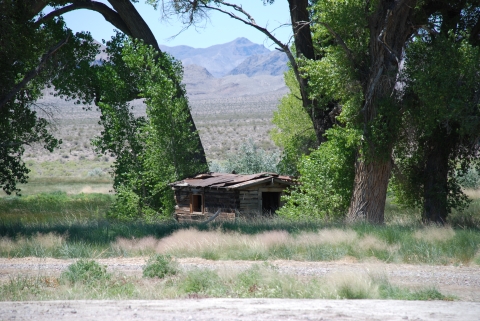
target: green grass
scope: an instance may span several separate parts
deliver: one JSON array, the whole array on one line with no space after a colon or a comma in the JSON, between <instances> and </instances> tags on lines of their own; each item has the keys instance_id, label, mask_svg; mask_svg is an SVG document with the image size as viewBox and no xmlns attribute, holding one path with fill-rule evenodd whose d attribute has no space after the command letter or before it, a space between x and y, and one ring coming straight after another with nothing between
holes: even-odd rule
<instances>
[{"instance_id":1,"label":"green grass","mask_svg":"<svg viewBox=\"0 0 480 321\"><path fill-rule=\"evenodd\" d=\"M47 222L53 222L61 225L62 221L67 222L101 219L105 217L105 214L113 200L114 195L96 193L69 195L64 192L58 191L54 192L23 196L9 196L0 198L0 224L18 223L22 224L29 223L33 223L41 225Z\"/></svg>"},{"instance_id":2,"label":"green grass","mask_svg":"<svg viewBox=\"0 0 480 321\"><path fill-rule=\"evenodd\" d=\"M59 277L48 276L24 277L20 276L0 285L0 300L54 300L77 299L159 299L212 297L257 298L358 299L391 299L414 300L450 300L454 298L444 295L434 288L419 289L413 290L408 288L391 285L386 276L373 277L361 272L354 275L331 275L321 278L297 278L293 276L279 273L276 267L268 264L256 265L244 271L221 273L215 270L199 269L180 271L174 275L166 276L162 279L141 278L122 275L116 275L106 272L104 267L91 260L80 260L73 264Z\"/></svg>"},{"instance_id":3,"label":"green grass","mask_svg":"<svg viewBox=\"0 0 480 321\"><path fill-rule=\"evenodd\" d=\"M113 199L112 195L100 194L86 194L70 195L63 192L57 192L18 197L0 197L0 257L24 257L29 256L67 258L82 258L151 255L156 253L176 257L200 257L213 260L254 260L258 261L280 259L316 261L328 261L351 257L359 261L375 258L383 262L444 265L449 264L480 264L480 230L475 227L444 228L423 226L417 222L404 219L402 225L398 222L377 226L366 224L346 225L342 223L316 221L296 222L277 219L250 221L215 222L209 225L166 221L149 224L140 222L126 223L107 221L104 216ZM390 204L390 214L399 210ZM480 215L469 211L474 218Z\"/></svg>"},{"instance_id":4,"label":"green grass","mask_svg":"<svg viewBox=\"0 0 480 321\"><path fill-rule=\"evenodd\" d=\"M0 257L25 257L29 256L67 258L77 258L151 255L156 253L176 257L200 257L213 260L254 260L259 261L280 259L306 261L330 261L350 257L360 261L367 261L372 258L389 263L431 264L440 265L480 263L480 232L476 230L429 227L410 227L358 225L350 227L341 226L331 227L317 226L317 230L311 231L311 225L304 231L273 230L252 234L229 230L219 224L210 227L169 222L154 224L121 224L104 221L58 225L53 224L35 225L0 225Z\"/></svg>"}]
</instances>

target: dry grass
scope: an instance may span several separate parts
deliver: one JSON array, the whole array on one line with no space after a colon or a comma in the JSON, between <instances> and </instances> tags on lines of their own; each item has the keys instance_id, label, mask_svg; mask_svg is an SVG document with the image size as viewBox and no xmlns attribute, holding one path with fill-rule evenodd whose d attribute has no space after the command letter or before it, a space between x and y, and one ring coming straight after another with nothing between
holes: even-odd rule
<instances>
[{"instance_id":1,"label":"dry grass","mask_svg":"<svg viewBox=\"0 0 480 321\"><path fill-rule=\"evenodd\" d=\"M14 239L7 237L0 237L0 254L7 257L16 256L20 253L24 254L27 256L44 256L48 253L54 252L63 247L66 243L66 236L55 234L57 233L48 233L44 234L38 232L35 236L29 237L18 236Z\"/></svg>"},{"instance_id":2,"label":"dry grass","mask_svg":"<svg viewBox=\"0 0 480 321\"><path fill-rule=\"evenodd\" d=\"M340 273L332 273L327 276L325 280L325 288L327 297L338 299L346 298L353 299L364 299L368 298L372 299L376 299L380 298L379 285L372 277L365 273L355 273L351 272L347 273L344 272Z\"/></svg>"},{"instance_id":3,"label":"dry grass","mask_svg":"<svg viewBox=\"0 0 480 321\"><path fill-rule=\"evenodd\" d=\"M462 191L471 199L480 199L480 189L474 190L470 189L466 189Z\"/></svg>"},{"instance_id":4,"label":"dry grass","mask_svg":"<svg viewBox=\"0 0 480 321\"><path fill-rule=\"evenodd\" d=\"M316 233L303 233L297 236L289 234L285 231L269 231L253 235L235 233L227 233L220 231L199 231L192 228L176 231L171 235L158 240L152 237L137 239L118 238L113 246L116 250L142 253L151 252L183 256L203 256L207 253L217 253L230 252L234 250L265 254L273 249L281 247L285 248L344 247L354 248L356 252L386 251L393 252L399 249L399 245L390 245L376 237L372 235L361 236L353 230L329 229L323 229Z\"/></svg>"},{"instance_id":5,"label":"dry grass","mask_svg":"<svg viewBox=\"0 0 480 321\"><path fill-rule=\"evenodd\" d=\"M159 240L151 236L138 239L118 238L112 245L112 247L119 251L138 252L154 252L158 245Z\"/></svg>"},{"instance_id":6,"label":"dry grass","mask_svg":"<svg viewBox=\"0 0 480 321\"><path fill-rule=\"evenodd\" d=\"M329 245L350 244L354 243L358 239L358 235L355 231L351 230L345 230L333 228L334 229L325 229L321 230L317 233L307 233L299 235L297 239L298 244L307 245L311 244L324 245Z\"/></svg>"},{"instance_id":7,"label":"dry grass","mask_svg":"<svg viewBox=\"0 0 480 321\"><path fill-rule=\"evenodd\" d=\"M373 250L380 251L385 250L394 252L393 251L399 248L397 247L399 246L390 246L384 241L374 236L370 235L367 235L362 238L356 243L359 249L361 249L364 251L368 251Z\"/></svg>"},{"instance_id":8,"label":"dry grass","mask_svg":"<svg viewBox=\"0 0 480 321\"><path fill-rule=\"evenodd\" d=\"M433 226L429 226L422 229L417 230L413 235L415 239L420 240L431 243L444 242L451 240L455 237L455 232L450 226L444 227Z\"/></svg>"}]
</instances>

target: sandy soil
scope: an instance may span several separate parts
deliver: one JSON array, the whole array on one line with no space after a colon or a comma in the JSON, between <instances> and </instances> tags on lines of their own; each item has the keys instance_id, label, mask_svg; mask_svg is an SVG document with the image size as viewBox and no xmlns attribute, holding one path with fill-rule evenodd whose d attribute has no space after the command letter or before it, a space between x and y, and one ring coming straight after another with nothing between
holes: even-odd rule
<instances>
[{"instance_id":1,"label":"sandy soil","mask_svg":"<svg viewBox=\"0 0 480 321\"><path fill-rule=\"evenodd\" d=\"M58 301L36 302L0 302L0 320L90 320L115 321L132 320L195 320L199 321L214 320L348 320L442 320L457 321L479 320L480 314L480 304L471 302L438 302L363 300L303 300L281 299L212 299L186 300L132 301Z\"/></svg>"},{"instance_id":2,"label":"sandy soil","mask_svg":"<svg viewBox=\"0 0 480 321\"><path fill-rule=\"evenodd\" d=\"M389 264L378 262L359 263L347 258L341 261L325 262L270 261L282 273L308 277L313 276L321 277L333 273L378 273L388 276L391 283L413 287L422 287L435 286L444 294L457 296L458 300L453 302L441 301L421 302L417 301L355 300L302 300L280 299L220 299L140 301L58 301L36 302L0 302L0 320L103 320L263 320L267 319L276 320L480 320L480 266L433 266L423 265ZM58 275L75 260L65 260L46 258L0 258L0 283L13 276L31 274ZM209 268L228 271L245 269L259 262L243 261L211 261L195 258L177 260L182 268ZM99 263L107 265L109 271L140 276L146 258L121 258L97 259Z\"/></svg>"}]
</instances>

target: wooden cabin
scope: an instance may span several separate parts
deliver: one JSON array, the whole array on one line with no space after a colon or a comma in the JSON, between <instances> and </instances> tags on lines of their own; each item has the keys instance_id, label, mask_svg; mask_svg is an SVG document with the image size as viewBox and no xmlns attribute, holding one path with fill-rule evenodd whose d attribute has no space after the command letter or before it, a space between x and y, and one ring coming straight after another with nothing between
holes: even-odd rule
<instances>
[{"instance_id":1,"label":"wooden cabin","mask_svg":"<svg viewBox=\"0 0 480 321\"><path fill-rule=\"evenodd\" d=\"M281 197L287 187L294 184L293 179L288 176L283 176L273 173L263 173L247 175L220 173L205 173L170 184L175 193L175 218L179 221L201 221L206 220L220 210L217 220L232 220L238 217L247 217L272 216L282 205Z\"/></svg>"}]
</instances>

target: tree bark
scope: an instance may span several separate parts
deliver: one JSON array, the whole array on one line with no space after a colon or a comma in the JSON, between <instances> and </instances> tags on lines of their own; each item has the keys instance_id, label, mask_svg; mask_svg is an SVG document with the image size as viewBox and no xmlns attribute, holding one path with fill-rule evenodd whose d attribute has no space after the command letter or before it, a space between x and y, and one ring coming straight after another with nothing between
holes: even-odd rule
<instances>
[{"instance_id":1,"label":"tree bark","mask_svg":"<svg viewBox=\"0 0 480 321\"><path fill-rule=\"evenodd\" d=\"M364 132L364 155L359 155L355 168L355 176L353 192L351 203L347 217L347 221L351 222L361 220L365 220L372 223L379 224L384 223L384 212L387 188L392 166L391 158L392 148L392 141L377 142L372 136L372 132L368 129L374 121L389 122L394 120L378 113L379 102L383 100L394 101L395 85L404 46L413 32L412 23L416 0L385 0L379 2L374 12L369 15L367 20L370 32L369 55L370 61L368 65L362 67L363 80L361 79L364 97L364 104L362 109Z\"/></svg>"},{"instance_id":2,"label":"tree bark","mask_svg":"<svg viewBox=\"0 0 480 321\"><path fill-rule=\"evenodd\" d=\"M288 0L291 20L292 26L296 49L297 57L303 56L307 59L315 60L315 55L311 33L310 22L310 17L308 9L309 4L307 0Z\"/></svg>"},{"instance_id":3,"label":"tree bark","mask_svg":"<svg viewBox=\"0 0 480 321\"><path fill-rule=\"evenodd\" d=\"M392 163L389 159L388 161L373 161L367 163L363 161L357 161L355 165L355 177L353 194L349 214L347 218L347 222L366 221L376 224L384 224L384 211L388 184L392 167Z\"/></svg>"}]
</instances>

